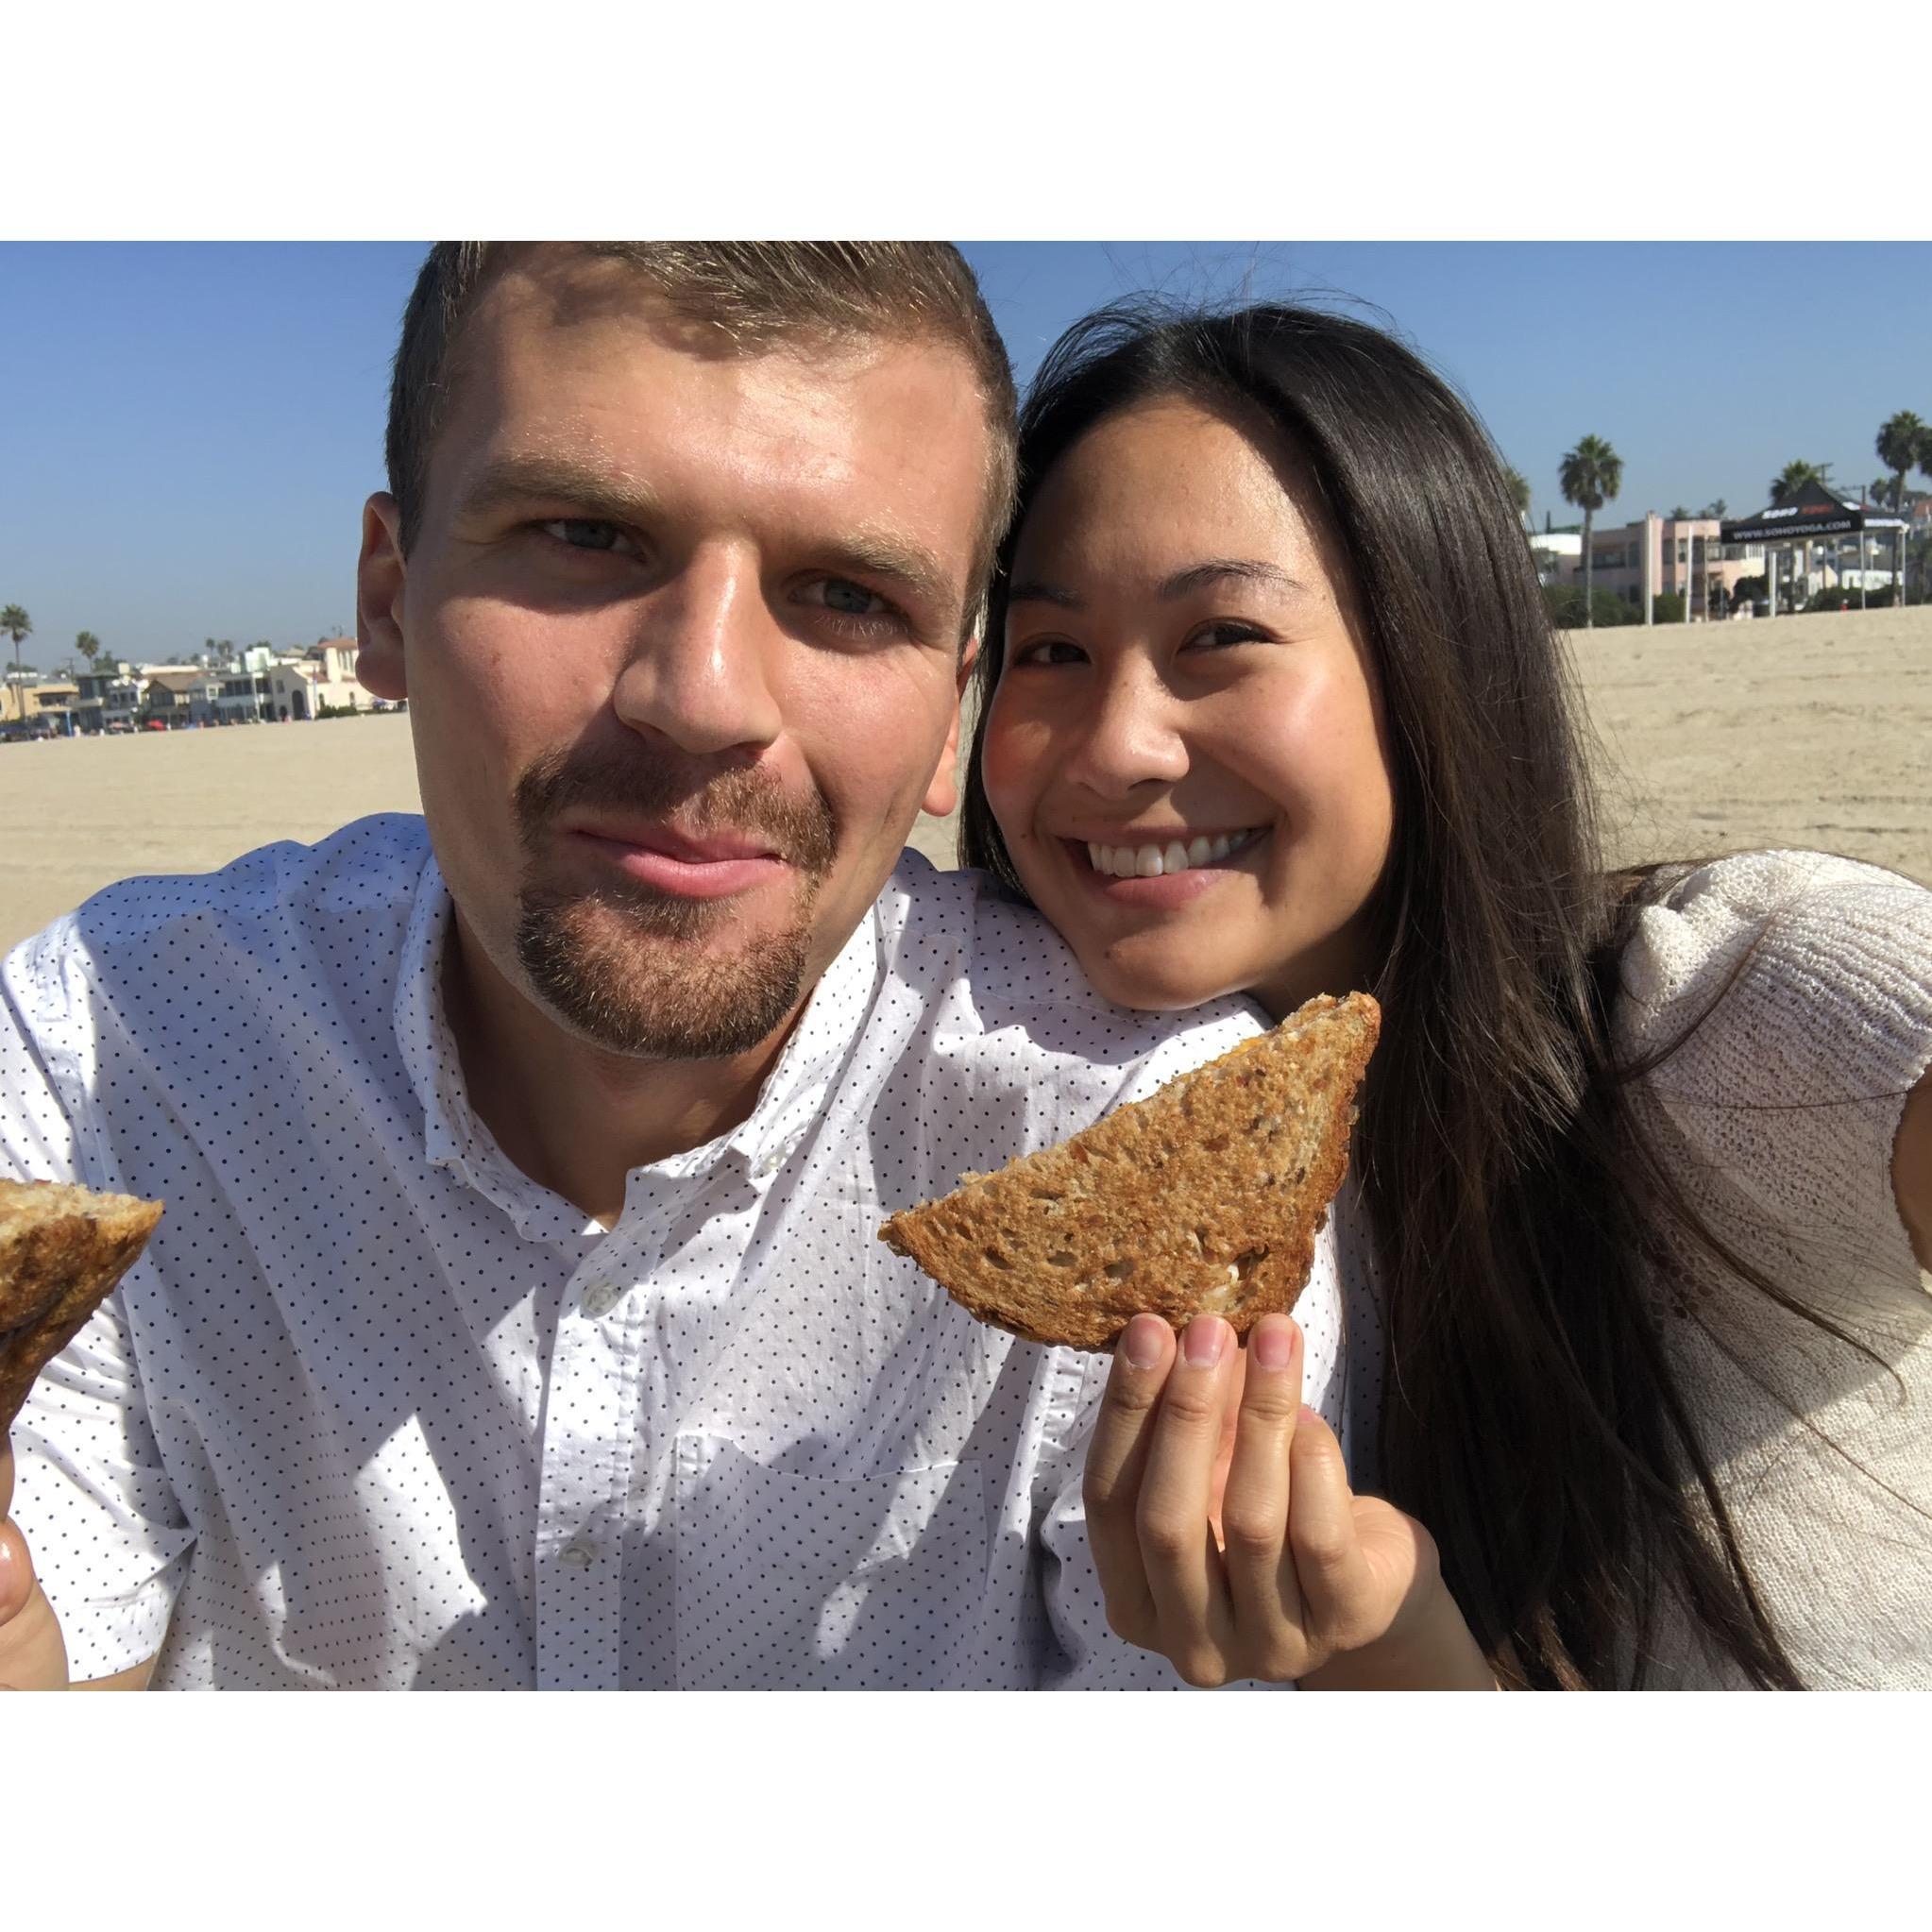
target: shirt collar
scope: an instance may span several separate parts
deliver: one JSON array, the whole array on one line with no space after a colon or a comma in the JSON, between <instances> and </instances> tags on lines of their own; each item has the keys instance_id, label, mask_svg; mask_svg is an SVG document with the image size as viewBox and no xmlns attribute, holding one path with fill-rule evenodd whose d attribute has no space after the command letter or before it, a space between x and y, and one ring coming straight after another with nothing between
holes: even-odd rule
<instances>
[{"instance_id":1,"label":"shirt collar","mask_svg":"<svg viewBox=\"0 0 1932 1932\"><path fill-rule=\"evenodd\" d=\"M443 996L443 965L452 924L452 901L434 857L426 862L402 948L394 1014L398 1051L424 1114L424 1157L431 1165L449 1168L505 1212L524 1235L547 1239L604 1231L510 1162L470 1106ZM827 1093L857 1039L880 981L880 932L873 906L820 978L747 1120L724 1135L631 1174L630 1198L636 1198L640 1178L687 1182L730 1163L739 1163L753 1185L761 1190L784 1165L822 1111Z\"/></svg>"}]
</instances>

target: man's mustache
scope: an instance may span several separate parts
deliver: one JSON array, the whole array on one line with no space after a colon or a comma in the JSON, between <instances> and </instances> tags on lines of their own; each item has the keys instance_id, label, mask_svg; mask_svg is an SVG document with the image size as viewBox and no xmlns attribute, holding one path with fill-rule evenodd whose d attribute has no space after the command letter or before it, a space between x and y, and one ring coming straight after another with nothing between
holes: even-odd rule
<instances>
[{"instance_id":1,"label":"man's mustache","mask_svg":"<svg viewBox=\"0 0 1932 1932\"><path fill-rule=\"evenodd\" d=\"M560 748L539 755L520 773L512 803L526 849L534 854L540 836L563 813L573 808L607 809L623 818L644 818L693 838L724 832L756 835L787 861L812 877L828 871L838 844L838 823L828 801L815 788L804 797L788 791L769 775L748 767L700 771L619 749L570 750Z\"/></svg>"}]
</instances>

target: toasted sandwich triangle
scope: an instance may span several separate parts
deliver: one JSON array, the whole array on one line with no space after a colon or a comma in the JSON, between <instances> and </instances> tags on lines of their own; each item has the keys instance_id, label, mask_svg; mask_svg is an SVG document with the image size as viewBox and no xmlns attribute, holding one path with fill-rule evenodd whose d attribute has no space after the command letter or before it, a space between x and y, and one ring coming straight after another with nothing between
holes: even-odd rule
<instances>
[{"instance_id":1,"label":"toasted sandwich triangle","mask_svg":"<svg viewBox=\"0 0 1932 1932\"><path fill-rule=\"evenodd\" d=\"M138 1258L162 1211L162 1204L50 1182L0 1181L0 1438L5 1436L41 1369L69 1342Z\"/></svg>"},{"instance_id":2,"label":"toasted sandwich triangle","mask_svg":"<svg viewBox=\"0 0 1932 1932\"><path fill-rule=\"evenodd\" d=\"M1271 1031L1111 1114L1059 1145L1012 1161L994 1175L970 1177L950 1195L895 1214L879 1229L880 1238L916 1263L976 1317L1032 1341L1093 1349L1109 1347L1133 1314L1147 1310L1179 1327L1199 1313L1220 1313L1242 1334L1263 1313L1291 1309L1310 1275L1316 1235L1346 1170L1355 1095L1380 1032L1380 1008L1366 993L1313 998Z\"/></svg>"}]
</instances>

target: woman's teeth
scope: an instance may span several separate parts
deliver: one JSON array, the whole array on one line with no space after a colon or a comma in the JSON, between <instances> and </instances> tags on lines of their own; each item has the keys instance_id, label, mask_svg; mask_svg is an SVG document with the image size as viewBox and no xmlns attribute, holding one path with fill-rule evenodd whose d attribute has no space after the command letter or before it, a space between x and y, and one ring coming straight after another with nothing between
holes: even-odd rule
<instances>
[{"instance_id":1,"label":"woman's teeth","mask_svg":"<svg viewBox=\"0 0 1932 1932\"><path fill-rule=\"evenodd\" d=\"M1200 866L1217 863L1249 843L1258 834L1252 830L1212 838L1201 836L1185 844L1178 839L1166 843L1131 846L1111 846L1089 841L1087 848L1093 867L1100 873L1118 877L1157 877Z\"/></svg>"}]
</instances>

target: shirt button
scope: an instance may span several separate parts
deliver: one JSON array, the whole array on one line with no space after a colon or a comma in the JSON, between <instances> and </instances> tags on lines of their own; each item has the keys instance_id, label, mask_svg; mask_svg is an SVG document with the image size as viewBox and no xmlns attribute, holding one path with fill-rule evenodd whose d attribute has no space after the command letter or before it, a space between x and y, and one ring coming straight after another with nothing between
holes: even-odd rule
<instances>
[{"instance_id":1,"label":"shirt button","mask_svg":"<svg viewBox=\"0 0 1932 1932\"><path fill-rule=\"evenodd\" d=\"M610 1313L625 1292L618 1286L607 1282L596 1282L585 1290L581 1300L582 1313L593 1319L599 1319Z\"/></svg>"}]
</instances>

